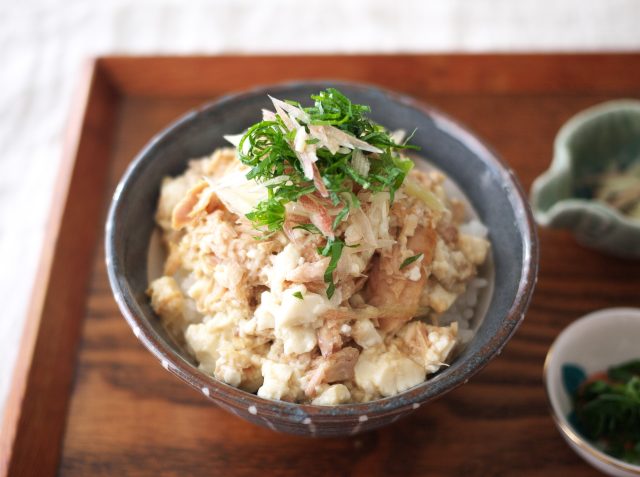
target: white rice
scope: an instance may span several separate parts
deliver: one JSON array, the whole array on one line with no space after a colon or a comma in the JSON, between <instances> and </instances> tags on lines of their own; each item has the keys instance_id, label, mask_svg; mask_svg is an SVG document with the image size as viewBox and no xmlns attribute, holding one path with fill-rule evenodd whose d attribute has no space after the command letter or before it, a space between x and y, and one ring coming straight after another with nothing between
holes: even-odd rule
<instances>
[{"instance_id":1,"label":"white rice","mask_svg":"<svg viewBox=\"0 0 640 477\"><path fill-rule=\"evenodd\" d=\"M469 343L475 334L475 329L480 317L476 321L476 316L478 313L480 295L489 284L488 278L476 277L469 282L465 291L459 296L448 310L438 317L438 322L440 326L447 326L454 322L458 322L460 345L464 346ZM461 233L486 238L489 230L479 221L471 218L470 222L460 225L459 229Z\"/></svg>"},{"instance_id":2,"label":"white rice","mask_svg":"<svg viewBox=\"0 0 640 477\"><path fill-rule=\"evenodd\" d=\"M469 235L485 238L487 237L488 231L487 227L479 221L475 219L473 219L468 222L459 226L459 231L464 234Z\"/></svg>"}]
</instances>

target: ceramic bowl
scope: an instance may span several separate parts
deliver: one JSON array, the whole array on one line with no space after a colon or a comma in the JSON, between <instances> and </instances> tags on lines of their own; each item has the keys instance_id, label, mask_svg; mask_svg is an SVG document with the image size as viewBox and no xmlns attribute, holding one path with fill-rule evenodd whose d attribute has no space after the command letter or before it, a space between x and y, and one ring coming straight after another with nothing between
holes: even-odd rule
<instances>
[{"instance_id":1,"label":"ceramic bowl","mask_svg":"<svg viewBox=\"0 0 640 477\"><path fill-rule=\"evenodd\" d=\"M640 258L640 221L627 218L616 210L601 202L592 199L588 183L611 166L625 167L635 161L640 161L640 100L617 100L604 103L585 110L572 118L561 128L555 140L553 161L549 169L534 181L531 193L531 204L536 221L543 226L572 230L579 243L618 256Z\"/></svg>"},{"instance_id":2,"label":"ceramic bowl","mask_svg":"<svg viewBox=\"0 0 640 477\"><path fill-rule=\"evenodd\" d=\"M228 96L190 112L153 138L137 156L124 175L114 194L106 225L106 256L109 278L117 303L135 335L160 361L164 367L223 408L252 422L275 430L311 436L336 436L353 434L388 424L412 412L422 405L464 383L501 351L524 317L535 283L538 261L538 250L534 224L525 196L511 170L488 148L465 128L434 109L403 96L369 86L348 83L318 82L279 85ZM419 152L451 177L466 194L489 231L495 280L493 291L487 300L486 313L473 340L451 365L424 383L396 396L368 403L325 407L266 400L222 383L198 369L192 358L168 337L151 307L145 292L148 284L147 253L154 226L154 215L162 177L182 174L189 159L208 155L216 148L225 145L223 134L240 132L260 119L261 109L270 107L268 95L307 102L310 95L328 86L337 87L355 102L371 105L371 118L391 129L418 130L412 141L423 149Z\"/></svg>"},{"instance_id":3,"label":"ceramic bowl","mask_svg":"<svg viewBox=\"0 0 640 477\"><path fill-rule=\"evenodd\" d=\"M571 447L576 452L587 462L601 471L613 476L627 477L640 476L640 466L630 464L612 457L602 452L580 434L572 425L569 418L573 410L571 396L574 391L586 377L627 361L640 358L640 309L630 308L613 308L598 311L587 315L568 326L557 338L547 354L544 369L544 380L553 418L562 435Z\"/></svg>"}]
</instances>

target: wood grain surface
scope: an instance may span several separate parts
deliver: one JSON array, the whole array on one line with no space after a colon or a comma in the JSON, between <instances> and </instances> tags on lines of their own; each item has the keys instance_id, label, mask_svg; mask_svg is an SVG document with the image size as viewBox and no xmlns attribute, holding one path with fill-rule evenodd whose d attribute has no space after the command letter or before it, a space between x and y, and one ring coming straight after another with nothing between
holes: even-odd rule
<instances>
[{"instance_id":1,"label":"wood grain surface","mask_svg":"<svg viewBox=\"0 0 640 477\"><path fill-rule=\"evenodd\" d=\"M27 455L37 464L39 446L47 445L61 452L57 473L62 476L198 476L202 475L367 476L405 475L470 476L598 475L570 450L553 425L542 383L542 365L550 343L564 327L585 313L610 306L640 306L640 263L611 258L577 245L569 232L540 230L541 266L538 285L527 317L503 353L468 383L390 427L352 438L314 440L284 435L253 426L215 407L205 398L165 371L132 335L113 300L106 276L102 242L95 253L83 319L83 327L63 442L32 436L37 449ZM609 55L596 62L595 56L499 56L485 57L486 65L476 57L322 57L332 63L331 77L379 83L425 100L471 127L515 169L525 188L550 164L553 138L561 124L581 108L618 96L640 97L640 55ZM113 135L108 176L109 194L134 154L158 131L184 112L231 89L241 89L251 84L305 77L315 70L316 58L286 62L288 69L275 68L285 60L234 58L157 59L111 58L100 60L99 67L120 92L115 120L107 123ZM15 464L7 475L53 475L48 466L40 473L24 459L14 457L27 443L6 456ZM43 416L28 409L20 428L42 425ZM77 191L68 199L107 198L98 187L92 191ZM503 83L480 79L491 68ZM533 61L537 70L526 74L515 70ZM220 78L230 61L234 80ZM438 88L421 88L433 77L438 77ZM561 73L558 83L549 83L555 69ZM61 282L49 284L49 291L66 287ZM379 74L384 66L402 71ZM74 291L85 292L73 281Z\"/></svg>"},{"instance_id":2,"label":"wood grain surface","mask_svg":"<svg viewBox=\"0 0 640 477\"><path fill-rule=\"evenodd\" d=\"M68 407L82 322L85 315L85 304L99 229L102 220L102 208L114 128L103 129L102 125L114 123L117 95L105 75L96 70L92 63L86 65L70 121L64 154L54 193L47 230L48 240L43 247L13 380L0 429L0 475L53 475L59 462L60 450Z\"/></svg>"}]
</instances>

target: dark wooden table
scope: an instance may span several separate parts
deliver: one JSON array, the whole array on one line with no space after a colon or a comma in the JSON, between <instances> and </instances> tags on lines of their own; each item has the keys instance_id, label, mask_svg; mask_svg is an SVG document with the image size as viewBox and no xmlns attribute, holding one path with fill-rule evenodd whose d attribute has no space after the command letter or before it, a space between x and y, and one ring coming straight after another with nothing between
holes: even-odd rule
<instances>
[{"instance_id":1,"label":"dark wooden table","mask_svg":"<svg viewBox=\"0 0 640 477\"><path fill-rule=\"evenodd\" d=\"M550 343L565 326L587 312L610 306L640 306L640 263L611 258L579 246L567 232L540 229L541 264L538 286L525 321L502 354L468 383L389 428L350 438L315 440L283 435L253 426L219 409L163 369L134 337L119 313L107 283L101 234L107 202L118 179L133 156L158 131L187 110L227 92L285 80L328 77L374 83L421 98L469 125L515 169L526 190L551 161L553 137L564 121L583 108L614 97L640 97L640 54L600 55L439 55L431 56L207 57L158 58L102 57L90 65L71 121L66 153L52 210L48 242L43 257L23 342L22 352L0 437L0 476L271 475L309 476L340 475L588 476L597 474L567 447L551 421L541 377L543 361Z\"/></svg>"}]
</instances>

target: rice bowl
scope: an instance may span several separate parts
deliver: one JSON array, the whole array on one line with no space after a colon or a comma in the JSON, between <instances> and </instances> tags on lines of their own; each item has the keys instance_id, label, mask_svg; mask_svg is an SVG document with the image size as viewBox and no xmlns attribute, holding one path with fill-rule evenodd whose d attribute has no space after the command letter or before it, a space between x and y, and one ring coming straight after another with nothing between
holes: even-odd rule
<instances>
[{"instance_id":1,"label":"rice bowl","mask_svg":"<svg viewBox=\"0 0 640 477\"><path fill-rule=\"evenodd\" d=\"M483 288L473 321L474 336L448 364L428 380L397 395L364 403L318 406L266 399L226 384L200 369L196 360L169 335L151 306L147 291L150 279L162 273L163 259L158 239L150 250L149 241L157 229L155 219L159 190L163 177L176 177L185 172L188 159L208 156L215 148L224 147L223 134L241 131L257 119L256 111L271 106L266 94L303 101L311 94L328 85L325 81L277 85L227 96L189 112L162 131L142 149L124 175L114 195L106 226L106 256L110 282L118 305L134 334L164 368L221 408L255 424L280 431L308 436L344 436L377 428L408 415L424 404L463 384L500 352L518 327L528 306L537 275L538 249L535 229L522 187L503 161L465 127L438 111L409 97L368 85L335 82L331 83L357 101L371 105L373 117L393 130L418 127L420 132L412 141L421 147L420 156L428 157L431 165L444 172L465 194L482 221L490 231L491 260L480 271L479 278L490 277L488 287ZM422 159L415 157L417 170L425 165Z\"/></svg>"}]
</instances>

